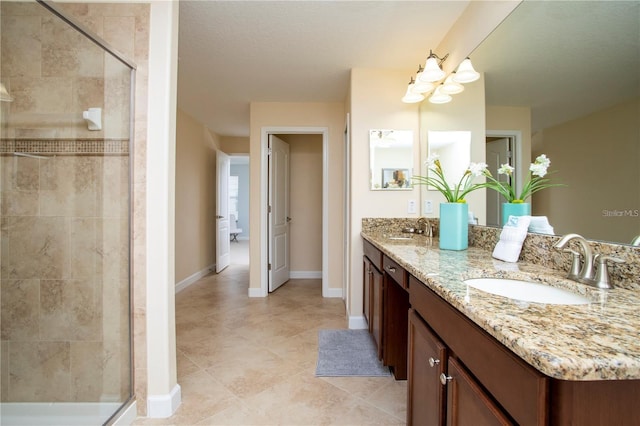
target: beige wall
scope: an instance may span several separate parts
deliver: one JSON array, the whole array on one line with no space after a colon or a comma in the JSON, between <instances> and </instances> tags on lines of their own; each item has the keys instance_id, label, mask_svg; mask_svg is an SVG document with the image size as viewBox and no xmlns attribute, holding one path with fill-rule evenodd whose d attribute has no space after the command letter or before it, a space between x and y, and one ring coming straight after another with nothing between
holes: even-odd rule
<instances>
[{"instance_id":1,"label":"beige wall","mask_svg":"<svg viewBox=\"0 0 640 426\"><path fill-rule=\"evenodd\" d=\"M291 134L278 136L290 145L290 216L292 220L290 226L290 271L295 272L320 272L322 268L322 135L299 135Z\"/></svg>"},{"instance_id":2,"label":"beige wall","mask_svg":"<svg viewBox=\"0 0 640 426\"><path fill-rule=\"evenodd\" d=\"M220 149L224 152L228 154L247 154L250 152L249 145L249 137L240 137L220 136Z\"/></svg>"},{"instance_id":3,"label":"beige wall","mask_svg":"<svg viewBox=\"0 0 640 426\"><path fill-rule=\"evenodd\" d=\"M204 125L178 108L177 115L176 156L176 181L175 242L176 246L175 267L175 281L179 283L192 275L212 266L215 262L215 196L216 192L215 161L215 150Z\"/></svg>"},{"instance_id":4,"label":"beige wall","mask_svg":"<svg viewBox=\"0 0 640 426\"><path fill-rule=\"evenodd\" d=\"M327 202L329 215L328 220L329 231L328 254L328 283L330 288L341 288L343 279L342 275L343 253L343 165L343 136L345 125L345 112L343 103L284 103L252 102L250 109L250 179L252 183L250 193L250 225L253 237L250 241L250 290L261 288L261 256L267 256L261 249L260 238L260 199L262 188L261 183L261 128L266 127L328 127L328 183L330 190Z\"/></svg>"},{"instance_id":5,"label":"beige wall","mask_svg":"<svg viewBox=\"0 0 640 426\"><path fill-rule=\"evenodd\" d=\"M404 104L400 99L406 90L407 80L412 71L400 70L353 69L351 73L350 115L351 127L351 233L349 237L351 246L350 263L350 288L348 312L349 316L362 316L363 289L362 280L362 243L360 235L362 217L419 217L407 213L408 199L420 200L418 188L407 191L370 191L369 140L369 129L393 129L414 131L414 170L420 170L419 139L419 125L418 104Z\"/></svg>"},{"instance_id":6,"label":"beige wall","mask_svg":"<svg viewBox=\"0 0 640 426\"><path fill-rule=\"evenodd\" d=\"M538 135L534 156L544 153L551 159L551 168L554 180L568 186L546 189L534 195L533 214L547 214L556 234L578 233L588 238L629 243L633 237L640 234L640 218L632 211L640 209L640 147L638 141L638 123L640 108L640 99L635 99L569 122L545 130ZM620 216L604 216L603 210L630 211L633 213Z\"/></svg>"}]
</instances>

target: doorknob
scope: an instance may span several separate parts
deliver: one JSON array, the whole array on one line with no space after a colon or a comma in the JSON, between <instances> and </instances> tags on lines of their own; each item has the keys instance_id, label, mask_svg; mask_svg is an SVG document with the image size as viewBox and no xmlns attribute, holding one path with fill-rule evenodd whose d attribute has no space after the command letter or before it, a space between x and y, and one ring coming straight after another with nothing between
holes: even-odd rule
<instances>
[{"instance_id":1,"label":"doorknob","mask_svg":"<svg viewBox=\"0 0 640 426\"><path fill-rule=\"evenodd\" d=\"M225 216L218 215L217 214L216 219L223 219L224 217Z\"/></svg>"},{"instance_id":2,"label":"doorknob","mask_svg":"<svg viewBox=\"0 0 640 426\"><path fill-rule=\"evenodd\" d=\"M287 216L286 220L287 222L291 222L292 220L292 218Z\"/></svg>"}]
</instances>

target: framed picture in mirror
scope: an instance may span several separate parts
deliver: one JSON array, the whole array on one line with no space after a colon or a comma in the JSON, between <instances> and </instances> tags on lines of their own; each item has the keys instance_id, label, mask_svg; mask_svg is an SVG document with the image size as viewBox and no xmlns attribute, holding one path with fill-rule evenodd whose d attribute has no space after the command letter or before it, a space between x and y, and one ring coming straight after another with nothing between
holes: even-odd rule
<instances>
[{"instance_id":1,"label":"framed picture in mirror","mask_svg":"<svg viewBox=\"0 0 640 426\"><path fill-rule=\"evenodd\" d=\"M411 184L410 180L411 176L411 170L406 168L383 168L381 173L382 177L382 188L387 189L394 189L411 188Z\"/></svg>"}]
</instances>

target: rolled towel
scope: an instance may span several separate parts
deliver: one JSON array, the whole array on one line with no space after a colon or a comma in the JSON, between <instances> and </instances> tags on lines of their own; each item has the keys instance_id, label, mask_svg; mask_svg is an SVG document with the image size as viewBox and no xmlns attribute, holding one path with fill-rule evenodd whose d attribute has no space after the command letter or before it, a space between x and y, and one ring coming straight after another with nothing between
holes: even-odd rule
<instances>
[{"instance_id":1,"label":"rolled towel","mask_svg":"<svg viewBox=\"0 0 640 426\"><path fill-rule=\"evenodd\" d=\"M492 254L494 258L508 262L517 262L522 248L522 245L526 237L531 218L530 216L509 216L508 220L501 231L500 238Z\"/></svg>"},{"instance_id":2,"label":"rolled towel","mask_svg":"<svg viewBox=\"0 0 640 426\"><path fill-rule=\"evenodd\" d=\"M549 224L547 216L531 216L531 219L529 227L529 232L554 235L554 231L553 227Z\"/></svg>"}]
</instances>

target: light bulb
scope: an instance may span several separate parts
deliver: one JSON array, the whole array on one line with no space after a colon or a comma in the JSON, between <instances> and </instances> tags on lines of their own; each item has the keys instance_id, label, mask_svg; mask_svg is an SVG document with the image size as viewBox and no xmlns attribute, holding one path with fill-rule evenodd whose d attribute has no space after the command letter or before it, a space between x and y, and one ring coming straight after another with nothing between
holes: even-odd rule
<instances>
[{"instance_id":1,"label":"light bulb","mask_svg":"<svg viewBox=\"0 0 640 426\"><path fill-rule=\"evenodd\" d=\"M427 60L423 71L419 78L422 81L431 82L435 82L440 80L444 77L445 73L441 68L436 57L431 55Z\"/></svg>"},{"instance_id":2,"label":"light bulb","mask_svg":"<svg viewBox=\"0 0 640 426\"><path fill-rule=\"evenodd\" d=\"M413 89L414 84L412 79L410 83L407 88L407 90L405 94L402 99L402 102L407 103L416 103L421 101L425 98L422 94L414 92Z\"/></svg>"},{"instance_id":3,"label":"light bulb","mask_svg":"<svg viewBox=\"0 0 640 426\"><path fill-rule=\"evenodd\" d=\"M454 81L460 83L468 83L476 81L480 78L480 73L476 72L469 58L465 58L459 66L453 78Z\"/></svg>"},{"instance_id":4,"label":"light bulb","mask_svg":"<svg viewBox=\"0 0 640 426\"><path fill-rule=\"evenodd\" d=\"M429 101L430 102L436 104L442 104L450 102L453 98L451 96L441 91L442 85L440 85L435 89L434 93L430 96Z\"/></svg>"},{"instance_id":5,"label":"light bulb","mask_svg":"<svg viewBox=\"0 0 640 426\"><path fill-rule=\"evenodd\" d=\"M441 92L451 95L460 93L464 90L464 86L454 80L455 73L447 77L441 88Z\"/></svg>"}]
</instances>

